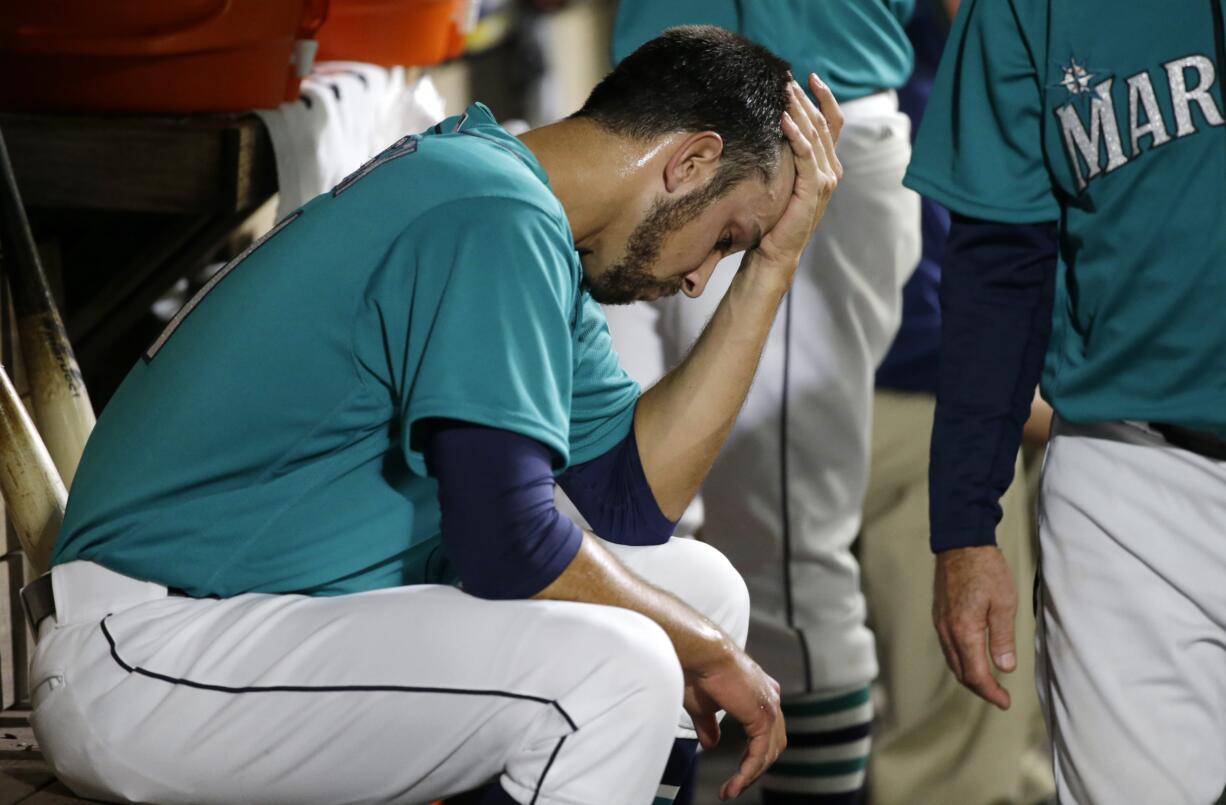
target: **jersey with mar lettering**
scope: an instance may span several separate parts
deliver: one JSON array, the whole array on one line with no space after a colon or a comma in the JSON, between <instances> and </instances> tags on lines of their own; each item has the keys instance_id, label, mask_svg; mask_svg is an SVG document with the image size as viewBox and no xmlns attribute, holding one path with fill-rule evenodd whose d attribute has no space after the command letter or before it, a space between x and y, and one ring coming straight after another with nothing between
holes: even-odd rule
<instances>
[{"instance_id":1,"label":"jersey with mar lettering","mask_svg":"<svg viewBox=\"0 0 1226 805\"><path fill-rule=\"evenodd\" d=\"M965 0L950 36L905 184L966 216L1011 223L1059 221L1060 249L1052 336L1043 371L1043 393L1064 419L1080 422L1131 420L1167 422L1226 435L1226 136L1221 76L1226 45L1215 28L1214 0L1169 0L1159 3L1136 0Z\"/></svg>"},{"instance_id":2,"label":"jersey with mar lettering","mask_svg":"<svg viewBox=\"0 0 1226 805\"><path fill-rule=\"evenodd\" d=\"M618 366L601 310L582 286L582 270L566 216L532 152L496 124L486 107L476 104L424 134L403 138L335 188L296 211L244 255L225 267L177 316L128 376L99 420L76 476L54 562L88 559L125 574L203 595L228 596L250 591L334 594L452 579L440 549L437 485L427 472L415 423L434 417L462 420L528 435L552 449L556 470L600 456L627 435L639 388Z\"/></svg>"}]
</instances>

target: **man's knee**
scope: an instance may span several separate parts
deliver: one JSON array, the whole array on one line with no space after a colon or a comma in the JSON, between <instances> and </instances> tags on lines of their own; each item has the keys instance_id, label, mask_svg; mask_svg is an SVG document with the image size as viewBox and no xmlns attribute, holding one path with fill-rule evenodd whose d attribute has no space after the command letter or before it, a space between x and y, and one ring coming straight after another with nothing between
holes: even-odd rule
<instances>
[{"instance_id":1,"label":"man's knee","mask_svg":"<svg viewBox=\"0 0 1226 805\"><path fill-rule=\"evenodd\" d=\"M670 639L659 625L647 617L629 610L618 609L612 623L605 628L601 636L607 647L606 657L617 677L631 682L648 692L642 697L650 708L662 708L667 721L673 722L682 705L684 682L679 659Z\"/></svg>"},{"instance_id":2,"label":"man's knee","mask_svg":"<svg viewBox=\"0 0 1226 805\"><path fill-rule=\"evenodd\" d=\"M579 617L574 629L558 635L564 656L585 660L572 668L578 678L571 677L584 692L579 696L587 702L585 709L597 714L615 706L628 717L641 722L645 720L673 725L682 707L684 682L679 660L671 642L661 627L649 618L630 610L608 606L577 605Z\"/></svg>"},{"instance_id":3,"label":"man's knee","mask_svg":"<svg viewBox=\"0 0 1226 805\"><path fill-rule=\"evenodd\" d=\"M608 545L609 549L635 573L652 584L671 593L691 607L712 620L743 647L747 636L750 604L748 590L740 574L720 551L707 544L690 539L674 538L665 544L651 547Z\"/></svg>"},{"instance_id":4,"label":"man's knee","mask_svg":"<svg viewBox=\"0 0 1226 805\"><path fill-rule=\"evenodd\" d=\"M684 540L686 555L686 567L682 570L690 579L688 583L692 589L689 604L712 620L743 648L747 637L750 612L750 601L748 589L741 574L721 552L708 544L691 540Z\"/></svg>"}]
</instances>

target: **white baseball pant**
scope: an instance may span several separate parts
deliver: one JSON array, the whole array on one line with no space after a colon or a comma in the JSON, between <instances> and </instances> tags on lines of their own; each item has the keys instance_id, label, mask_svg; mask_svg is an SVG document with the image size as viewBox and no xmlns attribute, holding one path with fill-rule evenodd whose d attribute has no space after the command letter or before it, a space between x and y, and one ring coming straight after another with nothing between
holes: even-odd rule
<instances>
[{"instance_id":1,"label":"white baseball pant","mask_svg":"<svg viewBox=\"0 0 1226 805\"><path fill-rule=\"evenodd\" d=\"M567 602L481 600L446 586L411 586L337 597L249 594L223 600L168 597L165 588L121 576L92 563L74 562L52 569L58 616L44 622L33 663L33 729L58 776L80 795L108 801L205 804L420 803L468 790L495 778L518 803L645 805L653 800L673 739L695 735L681 707L682 672L665 632L647 618L624 609ZM693 541L675 540L659 547L608 546L635 574L691 603L743 644L747 627L748 597L738 574L716 550Z\"/></svg>"},{"instance_id":2,"label":"white baseball pant","mask_svg":"<svg viewBox=\"0 0 1226 805\"><path fill-rule=\"evenodd\" d=\"M1065 805L1112 803L1162 803L1166 805L1210 805L1226 787L1226 464L1171 446L1145 426L1127 423L1077 425L1057 419L1044 466L1040 502L1041 574L1037 672L1039 693L1051 733L1058 798Z\"/></svg>"},{"instance_id":3,"label":"white baseball pant","mask_svg":"<svg viewBox=\"0 0 1226 805\"><path fill-rule=\"evenodd\" d=\"M837 151L846 173L803 256L791 290L773 326L748 398L725 446L703 488L705 515L701 538L724 552L746 579L753 601L750 652L781 684L785 695L848 689L869 683L876 674L876 660L852 545L859 532L867 478L875 369L888 351L901 319L901 289L919 261L919 197L900 183L910 157L910 120L898 110L893 92L844 103L845 124ZM662 355L658 369L677 364L700 334L734 277L741 254L723 260L700 299L673 297L648 306L606 307L614 344L628 369L653 366L650 355ZM638 375L638 381L648 386L656 378Z\"/></svg>"}]
</instances>

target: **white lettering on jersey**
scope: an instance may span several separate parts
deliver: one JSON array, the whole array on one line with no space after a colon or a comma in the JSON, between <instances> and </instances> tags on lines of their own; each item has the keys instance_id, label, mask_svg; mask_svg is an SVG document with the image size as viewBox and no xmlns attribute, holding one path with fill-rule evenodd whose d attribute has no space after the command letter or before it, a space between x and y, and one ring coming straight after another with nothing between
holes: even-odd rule
<instances>
[{"instance_id":1,"label":"white lettering on jersey","mask_svg":"<svg viewBox=\"0 0 1226 805\"><path fill-rule=\"evenodd\" d=\"M1179 138L1197 132L1190 111L1190 103L1197 103L1210 126L1224 125L1222 115L1209 92L1215 78L1214 64L1210 59L1202 55L1194 55L1165 63L1177 127L1175 136ZM1188 89L1186 82L1188 68L1198 71L1198 81L1195 87Z\"/></svg>"},{"instance_id":2,"label":"white lettering on jersey","mask_svg":"<svg viewBox=\"0 0 1226 805\"><path fill-rule=\"evenodd\" d=\"M1162 112L1150 73L1142 71L1126 79L1128 98L1129 155L1124 153L1112 94L1113 78L1095 84L1091 92L1087 85L1094 75L1074 62L1071 68L1064 68L1064 80L1058 84L1069 92L1070 100L1055 110L1079 191L1084 190L1091 180L1116 170L1142 154L1141 139L1151 137L1150 149L1166 144L1173 138ZM1195 104L1206 122L1213 127L1224 125L1223 115L1210 91L1217 77L1213 62L1204 55L1195 54L1163 63L1171 101L1171 111L1176 127L1173 137L1179 139L1198 132L1190 107ZM1086 108L1085 95L1089 96L1088 123L1082 119ZM1197 73L1190 87L1188 81L1191 71Z\"/></svg>"},{"instance_id":3,"label":"white lettering on jersey","mask_svg":"<svg viewBox=\"0 0 1226 805\"><path fill-rule=\"evenodd\" d=\"M1057 109L1065 141L1074 169L1079 191L1102 171L1100 160L1101 144L1105 141L1108 159L1105 171L1110 172L1127 163L1128 159L1123 152L1111 91L1114 79L1107 79L1094 87L1094 95L1090 103L1090 129L1088 134L1082 123L1072 102ZM1083 176L1079 155L1087 165L1087 173Z\"/></svg>"},{"instance_id":4,"label":"white lettering on jersey","mask_svg":"<svg viewBox=\"0 0 1226 805\"><path fill-rule=\"evenodd\" d=\"M1143 71L1127 79L1129 93L1128 108L1131 151L1134 156L1140 153L1140 140L1146 136L1152 137L1151 148L1163 145L1171 139L1160 110L1149 74ZM1140 121L1139 112L1144 112L1144 122Z\"/></svg>"}]
</instances>

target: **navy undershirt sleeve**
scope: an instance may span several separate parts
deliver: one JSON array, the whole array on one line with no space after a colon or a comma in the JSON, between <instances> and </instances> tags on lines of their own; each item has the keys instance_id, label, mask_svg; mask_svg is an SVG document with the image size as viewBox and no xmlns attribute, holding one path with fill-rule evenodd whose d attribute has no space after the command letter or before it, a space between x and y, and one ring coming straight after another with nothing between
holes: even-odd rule
<instances>
[{"instance_id":1,"label":"navy undershirt sleeve","mask_svg":"<svg viewBox=\"0 0 1226 805\"><path fill-rule=\"evenodd\" d=\"M524 599L538 593L556 579L577 555L583 538L579 527L555 508L551 450L536 440L510 431L450 421L430 420L423 429L427 469L438 480L443 546L448 559L457 570L465 592L488 599Z\"/></svg>"},{"instance_id":2,"label":"navy undershirt sleeve","mask_svg":"<svg viewBox=\"0 0 1226 805\"><path fill-rule=\"evenodd\" d=\"M643 470L633 426L624 439L604 454L590 461L570 467L558 477L558 482L598 536L610 542L627 545L654 545L666 543L675 530L676 522L669 520L660 510Z\"/></svg>"},{"instance_id":3,"label":"navy undershirt sleeve","mask_svg":"<svg viewBox=\"0 0 1226 805\"><path fill-rule=\"evenodd\" d=\"M929 467L931 546L934 552L995 543L995 530L1001 516L999 500L1012 481L1017 454L1050 337L1057 254L1056 223L1006 224L954 215L947 243L940 289L942 336L938 389Z\"/></svg>"}]
</instances>

